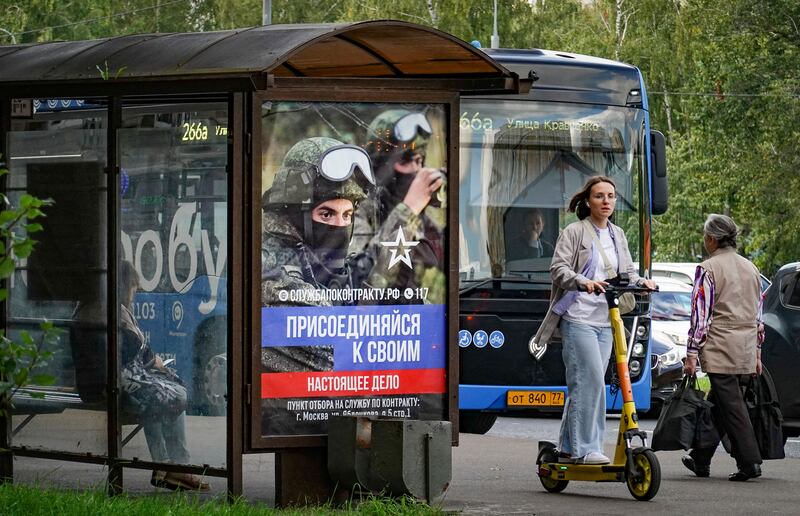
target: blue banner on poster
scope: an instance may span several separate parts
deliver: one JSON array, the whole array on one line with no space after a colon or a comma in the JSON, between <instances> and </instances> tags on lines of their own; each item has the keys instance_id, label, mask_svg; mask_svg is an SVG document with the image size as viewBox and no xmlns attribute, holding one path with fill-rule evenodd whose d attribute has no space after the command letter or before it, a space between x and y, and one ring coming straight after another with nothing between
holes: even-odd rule
<instances>
[{"instance_id":1,"label":"blue banner on poster","mask_svg":"<svg viewBox=\"0 0 800 516\"><path fill-rule=\"evenodd\" d=\"M445 332L445 305L373 305L348 307L262 307L262 347L313 346L333 346L334 370L345 371L392 369L419 369L444 368L446 351Z\"/></svg>"}]
</instances>

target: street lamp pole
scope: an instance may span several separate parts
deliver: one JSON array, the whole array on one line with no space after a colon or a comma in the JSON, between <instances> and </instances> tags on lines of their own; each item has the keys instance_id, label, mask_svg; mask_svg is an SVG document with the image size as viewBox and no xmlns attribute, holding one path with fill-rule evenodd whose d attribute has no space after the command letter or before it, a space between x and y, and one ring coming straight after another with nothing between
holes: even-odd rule
<instances>
[{"instance_id":1,"label":"street lamp pole","mask_svg":"<svg viewBox=\"0 0 800 516\"><path fill-rule=\"evenodd\" d=\"M491 48L499 48L500 44L498 32L497 27L497 0L494 0L494 4L493 27L493 33L491 37Z\"/></svg>"},{"instance_id":2,"label":"street lamp pole","mask_svg":"<svg viewBox=\"0 0 800 516\"><path fill-rule=\"evenodd\" d=\"M271 25L272 21L271 12L271 0L263 0L262 5L262 25L264 26Z\"/></svg>"}]
</instances>

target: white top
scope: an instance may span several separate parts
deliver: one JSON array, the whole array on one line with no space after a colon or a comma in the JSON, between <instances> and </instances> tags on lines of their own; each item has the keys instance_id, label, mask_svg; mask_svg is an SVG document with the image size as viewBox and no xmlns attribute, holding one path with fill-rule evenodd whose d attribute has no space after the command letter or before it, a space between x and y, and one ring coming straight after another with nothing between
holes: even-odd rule
<instances>
[{"instance_id":1,"label":"white top","mask_svg":"<svg viewBox=\"0 0 800 516\"><path fill-rule=\"evenodd\" d=\"M570 321L595 326L611 327L605 295L588 294L585 290L579 293L578 297L562 317ZM618 259L613 242L611 238L609 228L602 229L595 227L599 234L599 240L614 272L618 269ZM600 253L596 251L595 255L596 261L593 281L603 281L608 278L604 261Z\"/></svg>"}]
</instances>

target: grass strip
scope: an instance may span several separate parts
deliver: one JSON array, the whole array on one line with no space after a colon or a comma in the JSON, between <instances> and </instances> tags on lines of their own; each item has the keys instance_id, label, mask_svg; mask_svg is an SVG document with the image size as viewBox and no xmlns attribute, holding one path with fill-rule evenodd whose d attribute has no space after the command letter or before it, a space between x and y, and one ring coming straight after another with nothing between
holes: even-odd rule
<instances>
[{"instance_id":1,"label":"grass strip","mask_svg":"<svg viewBox=\"0 0 800 516\"><path fill-rule=\"evenodd\" d=\"M370 495L362 501L349 503L343 506L326 505L276 510L242 500L227 504L223 497L209 501L201 501L183 494L129 496L125 494L110 498L101 491L81 491L61 490L25 485L0 485L0 512L5 516L32 516L47 515L70 516L120 516L150 516L155 515L184 516L202 514L206 516L256 516L277 514L305 516L348 513L380 516L431 515L444 515L441 510L410 498L396 499Z\"/></svg>"}]
</instances>

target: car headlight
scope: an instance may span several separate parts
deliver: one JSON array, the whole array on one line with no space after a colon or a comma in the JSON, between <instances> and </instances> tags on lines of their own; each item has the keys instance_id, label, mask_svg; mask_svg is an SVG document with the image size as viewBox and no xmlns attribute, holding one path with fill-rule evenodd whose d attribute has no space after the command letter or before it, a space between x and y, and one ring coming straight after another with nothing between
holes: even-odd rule
<instances>
[{"instance_id":1,"label":"car headlight","mask_svg":"<svg viewBox=\"0 0 800 516\"><path fill-rule=\"evenodd\" d=\"M637 360L634 360L630 362L629 366L630 374L635 377L636 376L640 373L641 369L641 362Z\"/></svg>"},{"instance_id":2,"label":"car headlight","mask_svg":"<svg viewBox=\"0 0 800 516\"><path fill-rule=\"evenodd\" d=\"M659 364L662 366L669 366L677 364L681 361L680 353L676 350L671 350L666 353L659 355Z\"/></svg>"},{"instance_id":3,"label":"car headlight","mask_svg":"<svg viewBox=\"0 0 800 516\"><path fill-rule=\"evenodd\" d=\"M633 344L632 351L633 356L640 357L641 357L645 355L645 348L644 344L640 342L637 342Z\"/></svg>"}]
</instances>

